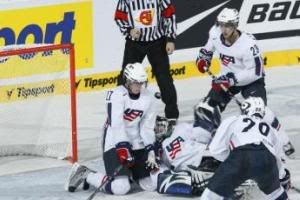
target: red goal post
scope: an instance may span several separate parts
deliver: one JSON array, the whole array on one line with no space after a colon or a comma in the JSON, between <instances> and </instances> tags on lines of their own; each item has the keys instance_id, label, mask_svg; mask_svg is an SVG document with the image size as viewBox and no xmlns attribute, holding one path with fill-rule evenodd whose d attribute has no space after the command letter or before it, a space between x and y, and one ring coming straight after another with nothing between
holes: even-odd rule
<instances>
[{"instance_id":1,"label":"red goal post","mask_svg":"<svg viewBox=\"0 0 300 200\"><path fill-rule=\"evenodd\" d=\"M17 46L6 48L0 50L0 94L0 134L0 156L27 155L53 157L64 159L74 162L78 161L77 144L77 122L76 99L75 64L74 46L71 44L60 44L58 45L43 45L31 47L23 46Z\"/></svg>"}]
</instances>

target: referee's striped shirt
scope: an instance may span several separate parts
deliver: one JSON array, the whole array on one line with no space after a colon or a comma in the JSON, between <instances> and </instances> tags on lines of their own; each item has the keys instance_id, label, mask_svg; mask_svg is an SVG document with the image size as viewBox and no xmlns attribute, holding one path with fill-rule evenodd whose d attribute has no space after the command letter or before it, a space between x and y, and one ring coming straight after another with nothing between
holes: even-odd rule
<instances>
[{"instance_id":1,"label":"referee's striped shirt","mask_svg":"<svg viewBox=\"0 0 300 200\"><path fill-rule=\"evenodd\" d=\"M168 41L174 41L176 37L176 28L175 9L170 0L119 0L115 14L115 20L121 31L127 38L133 40L133 39L130 35L130 30L133 28L139 29L141 33L140 37L134 41L152 41L157 40L163 37L167 37Z\"/></svg>"}]
</instances>

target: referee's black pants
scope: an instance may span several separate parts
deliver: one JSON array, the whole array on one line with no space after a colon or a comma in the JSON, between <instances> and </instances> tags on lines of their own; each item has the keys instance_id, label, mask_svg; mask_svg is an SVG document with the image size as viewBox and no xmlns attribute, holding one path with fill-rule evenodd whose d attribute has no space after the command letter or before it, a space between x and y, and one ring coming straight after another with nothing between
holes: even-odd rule
<instances>
[{"instance_id":1,"label":"referee's black pants","mask_svg":"<svg viewBox=\"0 0 300 200\"><path fill-rule=\"evenodd\" d=\"M165 104L165 113L166 117L170 119L173 118L177 119L179 115L179 112L177 104L177 96L175 87L170 72L170 68L169 59L168 55L166 51L166 40L167 39L163 38L158 40L149 42L138 42L127 39L126 41L121 74L120 75L122 78L123 70L128 63L142 62L146 55L152 67L152 72L156 79L158 85L160 89L162 100ZM120 78L118 84L121 84Z\"/></svg>"}]
</instances>

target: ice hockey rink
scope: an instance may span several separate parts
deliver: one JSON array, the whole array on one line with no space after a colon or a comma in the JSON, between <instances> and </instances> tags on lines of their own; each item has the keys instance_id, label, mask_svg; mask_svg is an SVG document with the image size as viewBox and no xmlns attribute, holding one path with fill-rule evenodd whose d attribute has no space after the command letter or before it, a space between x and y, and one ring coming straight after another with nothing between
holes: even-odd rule
<instances>
[{"instance_id":1,"label":"ice hockey rink","mask_svg":"<svg viewBox=\"0 0 300 200\"><path fill-rule=\"evenodd\" d=\"M85 200L91 194L92 190L84 191L80 188L74 193L69 193L64 190L64 183L72 165L66 161L49 158L31 157L18 157L0 157L0 200ZM268 68L266 71L266 84L268 95L268 103L270 107L278 116L284 129L285 129L296 149L295 158L286 161L291 172L292 184L295 188L300 188L300 85L300 66L283 66L281 67ZM101 129L105 117L104 98L105 91L90 93L82 93L78 94L78 141L80 163L84 164L96 170L103 170L103 166L101 162L100 143ZM177 89L181 114L180 121L188 121L192 120L192 108L200 98L207 94L210 83L210 77L188 79L175 81ZM117 199L157 199L161 200L176 199L189 199L186 197L177 197L165 195L160 195L155 192L144 192L135 187L129 195L125 196L115 196L99 193L95 196L94 200L108 199L112 200ZM231 102L222 117L233 114L238 112L238 106L233 102ZM291 200L300 200L300 193L290 189L289 196ZM250 199L264 199L262 195L255 191ZM148 86L154 91L158 89L152 85Z\"/></svg>"}]
</instances>

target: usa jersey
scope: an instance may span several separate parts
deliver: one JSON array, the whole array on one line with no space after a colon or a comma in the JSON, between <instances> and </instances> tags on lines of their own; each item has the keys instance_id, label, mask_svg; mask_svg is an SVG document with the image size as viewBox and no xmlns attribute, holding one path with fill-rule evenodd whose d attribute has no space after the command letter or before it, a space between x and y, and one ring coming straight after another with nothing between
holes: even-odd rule
<instances>
[{"instance_id":1,"label":"usa jersey","mask_svg":"<svg viewBox=\"0 0 300 200\"><path fill-rule=\"evenodd\" d=\"M115 147L118 142L128 141L132 146L133 150L141 149L150 144L154 144L155 138L154 129L156 117L156 111L153 103L154 101L154 96L146 89L142 89L142 90L138 99L130 99L128 91L124 86L119 86L113 90L107 92L106 100L107 112L107 120L104 126L104 151L110 150L110 149Z\"/></svg>"},{"instance_id":2,"label":"usa jersey","mask_svg":"<svg viewBox=\"0 0 300 200\"><path fill-rule=\"evenodd\" d=\"M240 37L230 46L225 43L220 27L214 25L209 32L209 37L208 41L204 47L208 51L214 52L218 54L221 66L221 75L224 75L230 72L234 73L237 80L237 86L242 86L247 85L264 76L264 71L262 57L261 53L256 43L254 36L248 33L240 32Z\"/></svg>"},{"instance_id":3,"label":"usa jersey","mask_svg":"<svg viewBox=\"0 0 300 200\"><path fill-rule=\"evenodd\" d=\"M209 150L212 156L218 160L223 161L229 156L230 152L236 148L249 144L258 144L263 143L268 150L276 157L279 170L281 174L284 174L284 167L281 161L282 155L282 146L277 133L275 129L273 129L271 125L260 119L255 117L250 117L243 115L238 116L230 117L224 120L221 124L217 130L213 139L209 146Z\"/></svg>"},{"instance_id":4,"label":"usa jersey","mask_svg":"<svg viewBox=\"0 0 300 200\"><path fill-rule=\"evenodd\" d=\"M175 126L175 128L171 136L163 141L162 145L163 151L163 160L165 164L169 167L171 167L175 170L182 170L186 169L187 165L199 166L204 155L208 155L208 151L206 151L207 144L200 143L198 139L202 134L206 134L207 131L199 127L194 128L192 124L183 123Z\"/></svg>"}]
</instances>

